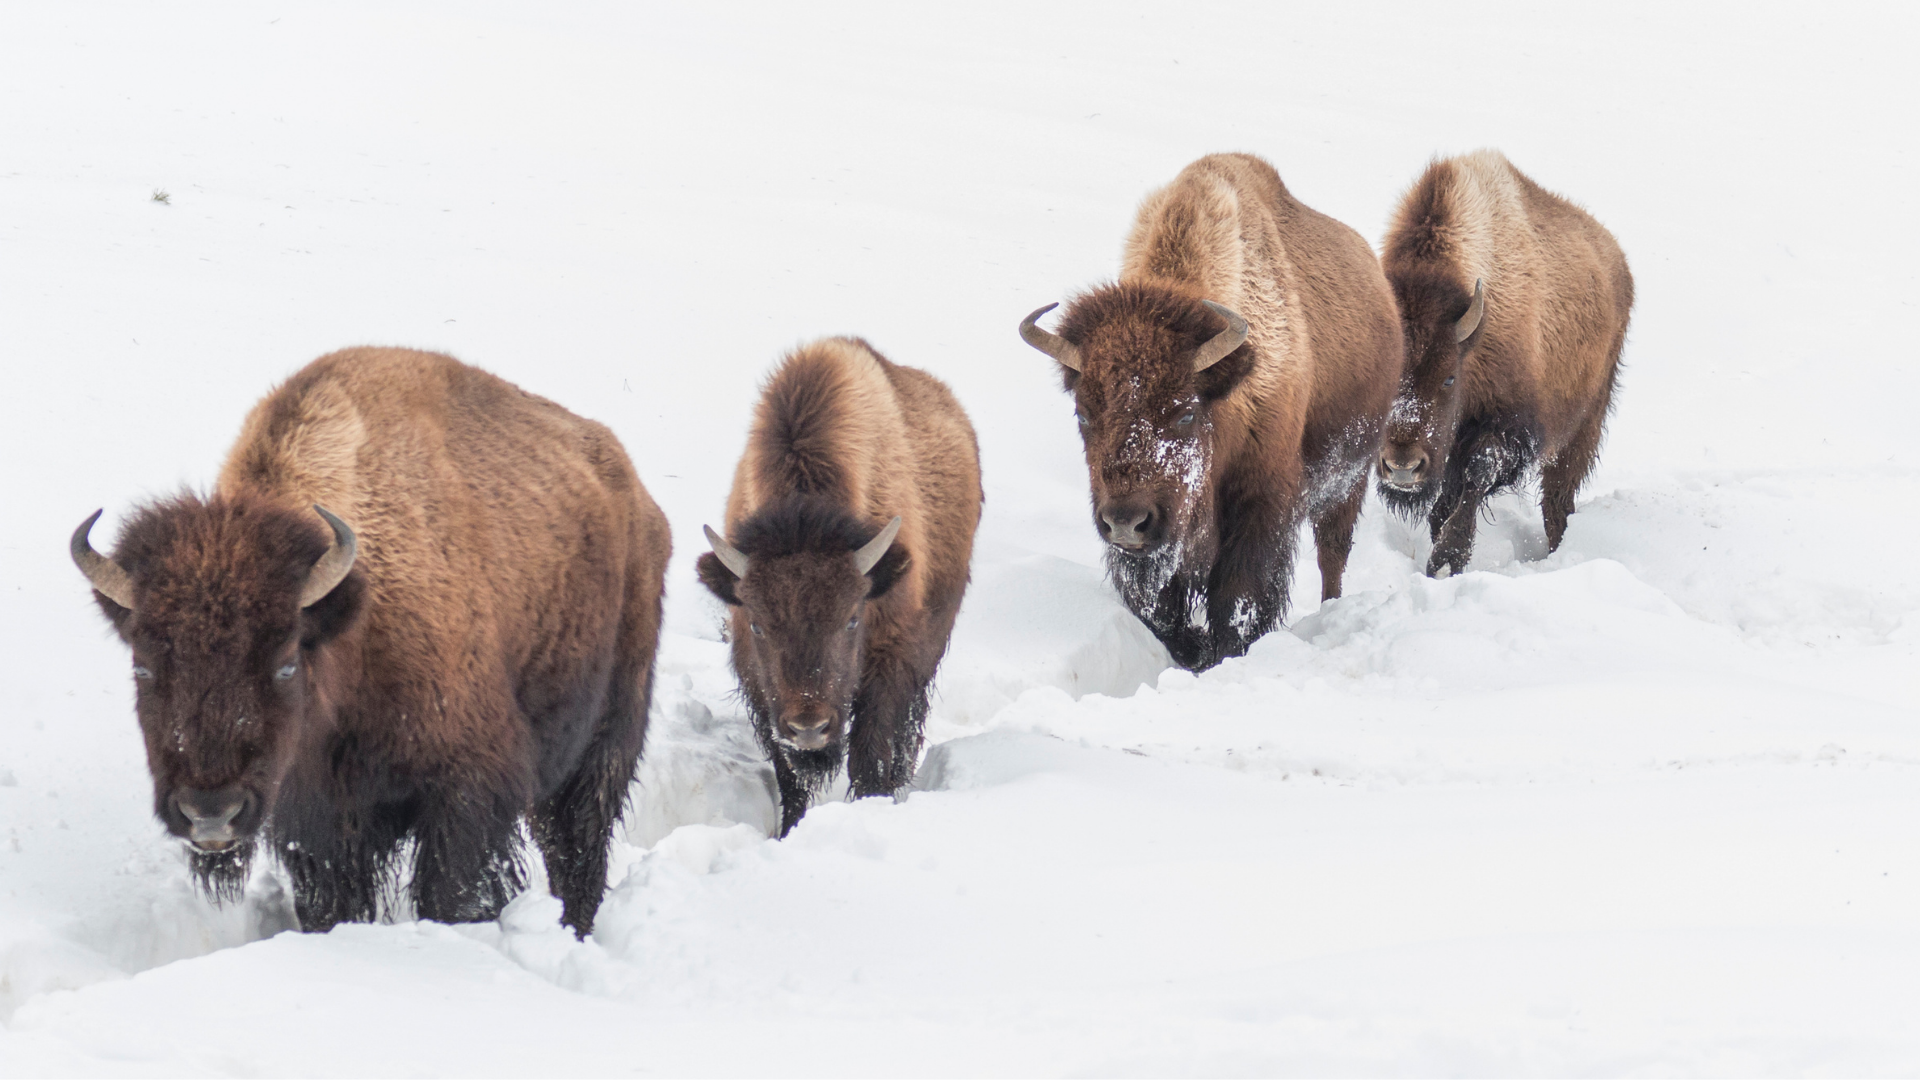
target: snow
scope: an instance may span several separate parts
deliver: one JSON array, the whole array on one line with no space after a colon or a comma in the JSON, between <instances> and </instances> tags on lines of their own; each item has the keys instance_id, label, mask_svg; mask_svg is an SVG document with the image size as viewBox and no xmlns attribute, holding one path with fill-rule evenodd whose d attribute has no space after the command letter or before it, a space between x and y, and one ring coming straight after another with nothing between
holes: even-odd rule
<instances>
[{"instance_id":1,"label":"snow","mask_svg":"<svg viewBox=\"0 0 1920 1080\"><path fill-rule=\"evenodd\" d=\"M8 496L0 591L0 1074L1422 1073L1910 1074L1920 1069L1920 662L1920 578L1910 553L1920 480L1908 449L1920 375L1914 351L1915 15L1900 9L1472 9L977 5L712 8L193 4L0 8L0 292L9 390L0 423ZM210 482L246 408L276 381L327 350L364 341L446 349L615 428L676 533L653 731L594 939L575 943L539 882L493 925L406 922L294 934L278 879L263 867L242 904L211 907L154 821L125 664L64 553L72 525L105 504L101 536L142 497ZM1425 579L1426 533L1367 502L1341 600L1320 607L1313 559L1297 567L1291 624L1203 677L1177 671L1104 580L1070 400L1014 330L1024 312L1112 274L1137 199L1206 151L1263 153L1304 201L1374 237L1427 158L1489 145L1591 210L1621 238L1639 287L1617 416L1562 549L1548 557L1533 494L1495 499L1465 574ZM734 696L715 606L691 575L702 523L718 519L757 380L784 348L847 331L950 382L979 429L988 495L970 593L937 687L926 762L904 798L820 804L780 843L772 781Z\"/></svg>"}]
</instances>

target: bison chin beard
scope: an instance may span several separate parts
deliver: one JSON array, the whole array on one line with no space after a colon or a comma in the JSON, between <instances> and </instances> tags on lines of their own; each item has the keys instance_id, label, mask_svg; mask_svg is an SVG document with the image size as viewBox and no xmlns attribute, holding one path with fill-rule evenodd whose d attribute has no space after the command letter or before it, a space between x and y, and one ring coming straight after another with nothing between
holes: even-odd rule
<instances>
[{"instance_id":1,"label":"bison chin beard","mask_svg":"<svg viewBox=\"0 0 1920 1080\"><path fill-rule=\"evenodd\" d=\"M242 899L249 876L255 849L255 839L250 836L241 838L228 848L217 851L206 851L185 843L188 854L190 872L197 886L217 905Z\"/></svg>"},{"instance_id":2,"label":"bison chin beard","mask_svg":"<svg viewBox=\"0 0 1920 1080\"><path fill-rule=\"evenodd\" d=\"M1437 472L1418 487L1410 489L1397 488L1379 481L1376 476L1375 489L1383 505L1391 512L1407 520L1416 520L1425 515L1435 503L1442 485L1440 476Z\"/></svg>"}]
</instances>

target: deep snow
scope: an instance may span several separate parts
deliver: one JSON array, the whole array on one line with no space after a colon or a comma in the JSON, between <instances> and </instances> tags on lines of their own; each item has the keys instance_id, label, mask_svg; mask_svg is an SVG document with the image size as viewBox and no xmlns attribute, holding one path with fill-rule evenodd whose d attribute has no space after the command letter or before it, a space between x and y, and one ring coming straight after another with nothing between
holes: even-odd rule
<instances>
[{"instance_id":1,"label":"deep snow","mask_svg":"<svg viewBox=\"0 0 1920 1080\"><path fill-rule=\"evenodd\" d=\"M0 278L7 499L0 579L0 1073L1905 1073L1920 1071L1920 578L1909 551L1920 493L1909 433L1920 381L1915 352L1915 15L1895 8L1600 8L946 7L326 6L237 4L0 7ZM312 356L361 341L442 348L615 427L677 536L652 739L594 940L575 944L538 888L492 926L403 923L294 935L273 874L224 911L198 898L154 820L124 658L64 555L66 534L87 512L210 481L246 407ZM1550 557L1530 498L1498 499L1467 574L1424 579L1425 535L1368 501L1342 600L1321 607L1311 558L1299 569L1291 627L1201 678L1175 670L1101 578L1069 403L1013 327L1028 310L1112 273L1135 201L1200 153L1237 148L1267 155L1302 199L1377 239L1395 198L1431 155L1490 144L1619 235L1639 285L1618 415L1563 548ZM771 780L733 699L714 605L691 578L701 523L718 517L757 379L785 347L846 331L950 381L980 431L988 496L970 594L940 679L921 779L904 799L822 804L778 843Z\"/></svg>"}]
</instances>

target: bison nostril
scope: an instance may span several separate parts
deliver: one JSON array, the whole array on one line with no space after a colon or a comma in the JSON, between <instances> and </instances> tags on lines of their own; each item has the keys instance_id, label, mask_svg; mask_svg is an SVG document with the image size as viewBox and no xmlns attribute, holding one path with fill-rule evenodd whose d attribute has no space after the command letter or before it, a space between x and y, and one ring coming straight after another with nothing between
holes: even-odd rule
<instances>
[{"instance_id":1,"label":"bison nostril","mask_svg":"<svg viewBox=\"0 0 1920 1080\"><path fill-rule=\"evenodd\" d=\"M247 796L241 790L205 791L186 789L175 795L174 804L189 822L189 839L197 843L223 843L237 839L233 823L243 812L248 804Z\"/></svg>"}]
</instances>

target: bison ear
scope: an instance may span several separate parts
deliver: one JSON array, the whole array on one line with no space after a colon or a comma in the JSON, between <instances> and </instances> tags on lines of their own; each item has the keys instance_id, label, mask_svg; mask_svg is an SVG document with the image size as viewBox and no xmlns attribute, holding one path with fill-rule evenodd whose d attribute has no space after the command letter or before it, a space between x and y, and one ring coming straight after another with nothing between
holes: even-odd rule
<instances>
[{"instance_id":1,"label":"bison ear","mask_svg":"<svg viewBox=\"0 0 1920 1080\"><path fill-rule=\"evenodd\" d=\"M1202 400L1210 402L1219 400L1232 392L1252 371L1254 364L1253 349L1241 349L1195 374L1197 389Z\"/></svg>"},{"instance_id":2,"label":"bison ear","mask_svg":"<svg viewBox=\"0 0 1920 1080\"><path fill-rule=\"evenodd\" d=\"M301 647L312 647L333 639L351 627L364 611L367 587L365 573L353 570L323 597L301 610Z\"/></svg>"},{"instance_id":3,"label":"bison ear","mask_svg":"<svg viewBox=\"0 0 1920 1080\"><path fill-rule=\"evenodd\" d=\"M700 555L696 561L696 574L703 585L718 598L730 606L738 606L740 601L735 590L739 579L720 559L715 553L710 551Z\"/></svg>"},{"instance_id":4,"label":"bison ear","mask_svg":"<svg viewBox=\"0 0 1920 1080\"><path fill-rule=\"evenodd\" d=\"M897 543L891 546L867 573L870 584L867 599L871 600L879 598L892 588L905 573L910 563L909 553L904 546Z\"/></svg>"}]
</instances>

